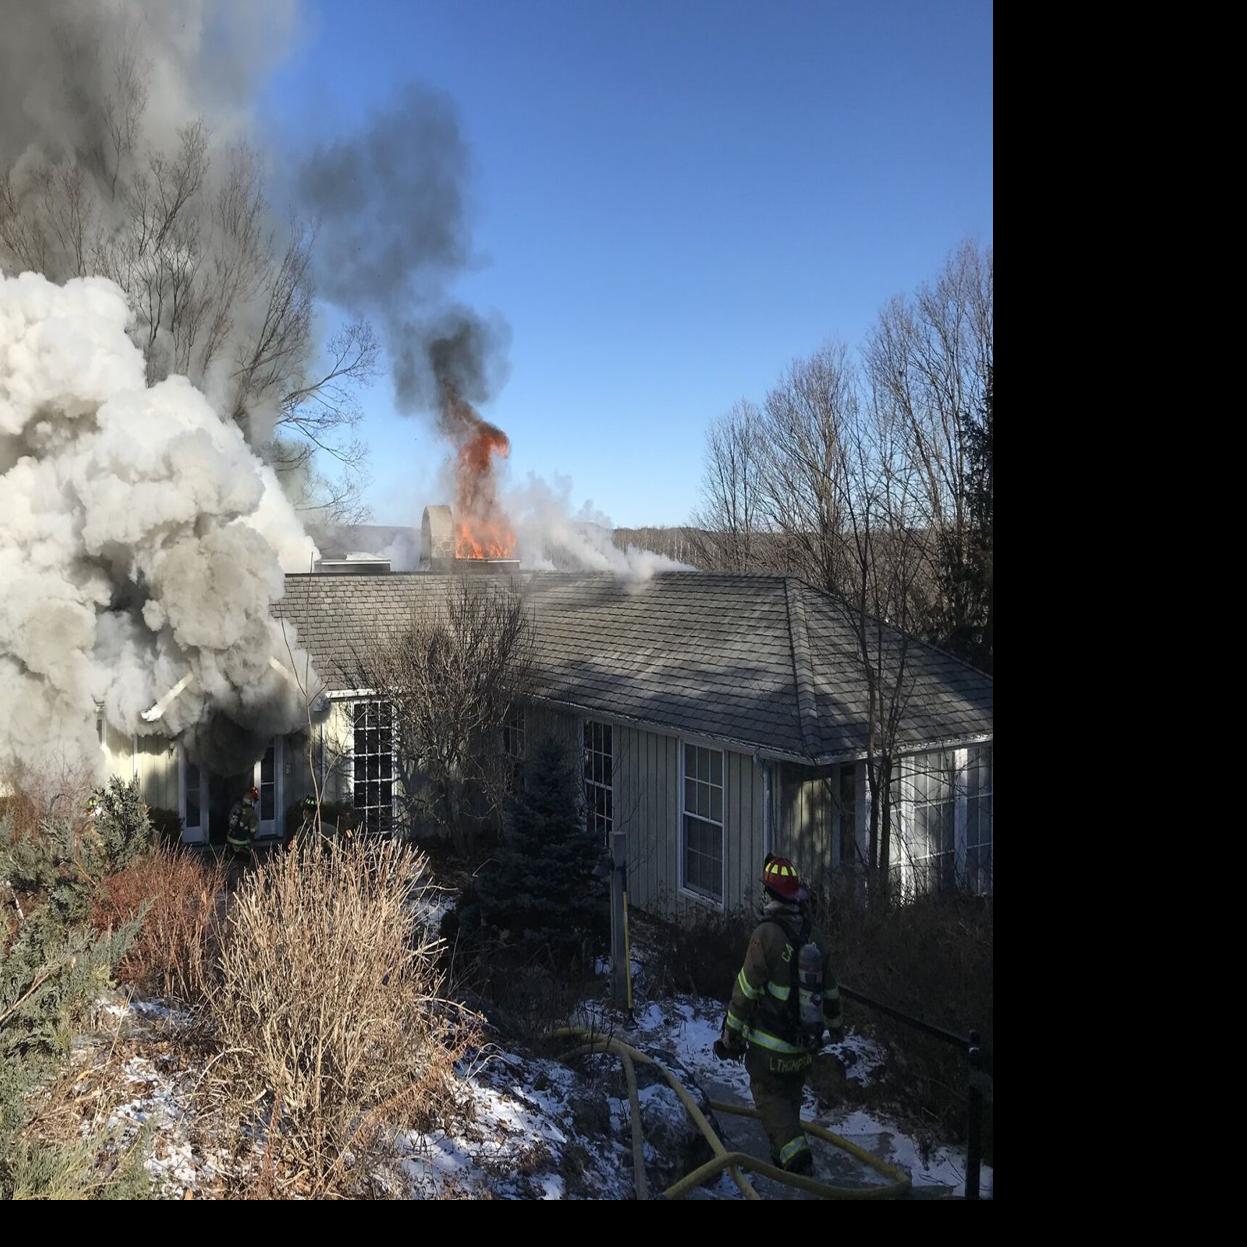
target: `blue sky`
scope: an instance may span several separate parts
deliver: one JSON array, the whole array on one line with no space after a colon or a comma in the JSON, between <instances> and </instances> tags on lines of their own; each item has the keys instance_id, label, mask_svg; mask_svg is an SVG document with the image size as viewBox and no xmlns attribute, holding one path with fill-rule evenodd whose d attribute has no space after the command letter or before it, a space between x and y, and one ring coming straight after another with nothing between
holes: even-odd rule
<instances>
[{"instance_id":1,"label":"blue sky","mask_svg":"<svg viewBox=\"0 0 1247 1247\"><path fill-rule=\"evenodd\" d=\"M416 4L385 0L312 0L300 41L264 97L265 121L294 146L351 130L411 79L441 88L456 101L474 164L470 191L476 264L454 287L454 296L511 323L510 379L484 413L512 436L511 478L570 476L576 504L589 500L619 525L683 523L697 502L705 425L741 396L760 400L787 363L835 336L858 344L883 302L931 277L960 239L992 240L992 14L981 0L916 3L643 3L468 0ZM443 450L424 423L395 414L384 376L368 391L363 435L373 450L369 502L378 523L419 523L419 507L433 498Z\"/></svg>"}]
</instances>

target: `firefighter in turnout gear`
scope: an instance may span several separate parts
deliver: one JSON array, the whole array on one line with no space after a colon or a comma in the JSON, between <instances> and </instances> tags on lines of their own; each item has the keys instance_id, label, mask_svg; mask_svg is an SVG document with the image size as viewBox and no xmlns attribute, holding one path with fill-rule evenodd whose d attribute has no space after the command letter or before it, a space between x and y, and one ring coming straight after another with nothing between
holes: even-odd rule
<instances>
[{"instance_id":1,"label":"firefighter in turnout gear","mask_svg":"<svg viewBox=\"0 0 1247 1247\"><path fill-rule=\"evenodd\" d=\"M314 795L308 794L301 803L301 821L299 827L290 831L285 840L285 847L290 848L300 847L310 842L312 837L316 830L318 805Z\"/></svg>"},{"instance_id":2,"label":"firefighter in turnout gear","mask_svg":"<svg viewBox=\"0 0 1247 1247\"><path fill-rule=\"evenodd\" d=\"M799 1120L805 1079L827 1030L834 1040L840 1038L843 1023L839 986L833 974L826 939L813 924L806 905L808 895L791 860L767 855L762 880L766 894L762 919L755 929L734 986L721 1036L714 1052L725 1060L744 1055L754 1101L770 1142L773 1162L786 1171L809 1175L814 1171L812 1154Z\"/></svg>"},{"instance_id":3,"label":"firefighter in turnout gear","mask_svg":"<svg viewBox=\"0 0 1247 1247\"><path fill-rule=\"evenodd\" d=\"M258 819L256 807L260 795L256 787L250 787L231 809L228 823L227 842L236 859L250 856L253 843L258 830Z\"/></svg>"}]
</instances>

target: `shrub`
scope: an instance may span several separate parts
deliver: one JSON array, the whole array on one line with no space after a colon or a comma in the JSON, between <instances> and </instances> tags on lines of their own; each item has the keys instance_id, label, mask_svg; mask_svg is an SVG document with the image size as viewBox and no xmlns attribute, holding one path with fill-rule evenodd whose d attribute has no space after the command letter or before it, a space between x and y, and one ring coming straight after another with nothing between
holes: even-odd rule
<instances>
[{"instance_id":1,"label":"shrub","mask_svg":"<svg viewBox=\"0 0 1247 1247\"><path fill-rule=\"evenodd\" d=\"M877 907L864 906L836 880L816 900L816 916L831 940L837 976L853 989L918 1018L962 1035L974 1027L980 1031L987 1068L991 1066L993 1042L993 899L953 892L922 897L909 903ZM920 1120L942 1137L962 1140L965 1128L967 1060L963 1051L865 1006L848 1002L845 1009L853 1024L869 1030L890 1051L881 1091L901 1107L915 1108Z\"/></svg>"},{"instance_id":2,"label":"shrub","mask_svg":"<svg viewBox=\"0 0 1247 1247\"><path fill-rule=\"evenodd\" d=\"M217 904L226 887L226 869L220 862L183 848L161 848L105 879L93 907L92 922L98 931L122 925L146 909L142 929L117 968L117 978L144 991L195 1003L203 992L214 961L219 928Z\"/></svg>"},{"instance_id":3,"label":"shrub","mask_svg":"<svg viewBox=\"0 0 1247 1247\"><path fill-rule=\"evenodd\" d=\"M441 999L436 941L428 940L410 918L422 889L424 862L408 847L392 840L355 839L341 842L331 851L316 841L273 859L243 880L221 934L220 979L210 994L208 1013L223 1058L216 1067L241 1103L264 1103L271 1111L268 1152L297 1162L314 1177L314 1194L339 1189L365 1190L383 1149L381 1128L402 1123L432 1128L455 1110L453 1064L471 1037Z\"/></svg>"},{"instance_id":4,"label":"shrub","mask_svg":"<svg viewBox=\"0 0 1247 1247\"><path fill-rule=\"evenodd\" d=\"M95 803L93 830L97 839L102 873L110 873L122 870L133 861L155 847L157 836L149 816L148 808L142 801L137 780L127 783L113 776L104 788L96 790L92 795Z\"/></svg>"},{"instance_id":5,"label":"shrub","mask_svg":"<svg viewBox=\"0 0 1247 1247\"><path fill-rule=\"evenodd\" d=\"M142 1190L143 1174L132 1165L97 1164L100 1140L93 1138L64 1146L32 1135L31 1102L32 1092L48 1083L63 1065L75 1032L137 932L139 918L101 936L94 933L84 921L97 880L86 867L97 850L85 842L66 811L63 816L34 827L18 827L11 818L0 819L0 892L11 921L0 938L0 1198L42 1196L63 1198Z\"/></svg>"},{"instance_id":6,"label":"shrub","mask_svg":"<svg viewBox=\"0 0 1247 1247\"><path fill-rule=\"evenodd\" d=\"M149 807L147 813L159 843L168 846L176 846L181 844L183 825L180 815L174 810L155 807Z\"/></svg>"},{"instance_id":7,"label":"shrub","mask_svg":"<svg viewBox=\"0 0 1247 1247\"><path fill-rule=\"evenodd\" d=\"M924 897L910 903L866 907L856 880L838 872L827 878L812 899L813 915L831 944L833 968L840 982L880 1002L958 1034L979 1028L988 1069L993 1045L992 899L954 893ZM967 1061L964 1051L846 998L845 1017L850 1028L871 1034L889 1053L881 1081L872 1093L917 1126L942 1139L962 1140L965 1132ZM647 919L656 929L653 964L647 967L656 989L707 995L726 1002L758 915L750 912L719 914L694 910L679 923ZM990 1118L986 1119L987 1152L990 1156Z\"/></svg>"},{"instance_id":8,"label":"shrub","mask_svg":"<svg viewBox=\"0 0 1247 1247\"><path fill-rule=\"evenodd\" d=\"M679 923L652 918L644 920L655 928L656 937L653 941L654 958L647 970L654 987L659 991L683 992L720 998L726 1002L741 966L748 942L758 918L748 913L720 913L698 907L686 913Z\"/></svg>"},{"instance_id":9,"label":"shrub","mask_svg":"<svg viewBox=\"0 0 1247 1247\"><path fill-rule=\"evenodd\" d=\"M358 814L352 806L343 803L322 801L320 807L321 824L326 834L330 835L347 830L354 831L358 825ZM300 801L290 805L285 811L284 820L284 838L287 843L293 840L302 825L304 814L304 804Z\"/></svg>"},{"instance_id":10,"label":"shrub","mask_svg":"<svg viewBox=\"0 0 1247 1247\"><path fill-rule=\"evenodd\" d=\"M524 786L512 796L510 825L493 859L480 869L474 887L466 891L460 906L459 929L463 939L489 946L491 960L504 953L506 966L527 965L537 958L556 966L586 963L605 947L610 918L605 884L593 876L603 850L585 828L578 763L558 740L547 738L536 746Z\"/></svg>"}]
</instances>

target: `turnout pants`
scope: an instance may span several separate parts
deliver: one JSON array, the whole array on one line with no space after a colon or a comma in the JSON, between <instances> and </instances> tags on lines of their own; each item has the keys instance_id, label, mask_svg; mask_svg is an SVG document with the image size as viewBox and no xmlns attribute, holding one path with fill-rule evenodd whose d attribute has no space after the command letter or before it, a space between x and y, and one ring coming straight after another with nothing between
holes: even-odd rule
<instances>
[{"instance_id":1,"label":"turnout pants","mask_svg":"<svg viewBox=\"0 0 1247 1247\"><path fill-rule=\"evenodd\" d=\"M772 1160L778 1167L795 1172L813 1173L812 1156L808 1142L800 1124L800 1114L805 1078L812 1064L812 1056L803 1054L789 1056L775 1053L751 1044L748 1049L745 1065L750 1079L752 1096L771 1146Z\"/></svg>"}]
</instances>

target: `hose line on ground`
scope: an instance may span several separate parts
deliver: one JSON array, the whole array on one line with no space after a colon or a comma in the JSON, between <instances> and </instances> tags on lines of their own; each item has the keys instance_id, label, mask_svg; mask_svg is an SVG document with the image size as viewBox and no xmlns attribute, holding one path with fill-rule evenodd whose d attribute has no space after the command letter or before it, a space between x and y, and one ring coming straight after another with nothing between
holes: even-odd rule
<instances>
[{"instance_id":1,"label":"hose line on ground","mask_svg":"<svg viewBox=\"0 0 1247 1247\"><path fill-rule=\"evenodd\" d=\"M807 1193L828 1199L869 1200L896 1198L905 1195L912 1185L909 1173L813 1122L802 1119L802 1129L851 1155L890 1180L887 1185L859 1188L839 1187L779 1169L768 1162L741 1152L729 1152L686 1088L664 1065L619 1039L581 1027L568 1026L554 1031L554 1037L584 1040L568 1057L608 1052L622 1060L627 1078L632 1126L634 1177L638 1199L649 1199L640 1128L640 1113L634 1063L639 1062L654 1066L674 1090L714 1154L712 1159L677 1181L663 1193L663 1198L681 1199L698 1186L726 1170L746 1199L759 1200L760 1196L741 1170L748 1170ZM759 1116L755 1109L710 1100L712 1110L753 1117Z\"/></svg>"}]
</instances>

